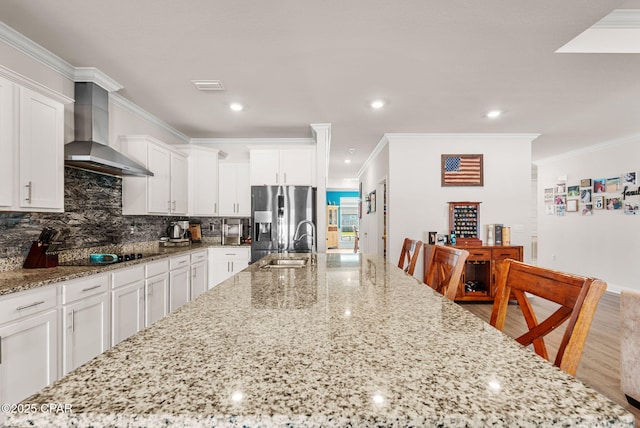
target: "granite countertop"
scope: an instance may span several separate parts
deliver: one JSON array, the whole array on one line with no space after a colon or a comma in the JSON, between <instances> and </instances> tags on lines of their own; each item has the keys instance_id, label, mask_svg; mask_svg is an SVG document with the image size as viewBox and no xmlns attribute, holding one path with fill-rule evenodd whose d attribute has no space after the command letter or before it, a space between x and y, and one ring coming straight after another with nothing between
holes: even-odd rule
<instances>
[{"instance_id":1,"label":"granite countertop","mask_svg":"<svg viewBox=\"0 0 640 428\"><path fill-rule=\"evenodd\" d=\"M634 426L633 415L500 332L378 256L358 254L316 254L307 268L263 269L264 258L143 331L126 340L23 402L34 412L9 415L8 426L245 426L249 427L290 426ZM68 411L41 411L53 403Z\"/></svg>"},{"instance_id":2,"label":"granite countertop","mask_svg":"<svg viewBox=\"0 0 640 428\"><path fill-rule=\"evenodd\" d=\"M211 247L216 247L219 245L201 244L193 243L187 246L165 247L156 247L151 253L144 251L144 258L125 262L101 265L79 266L60 266L53 268L19 269L0 272L0 296L30 289L68 280L87 276L148 262L168 257L174 255L206 248Z\"/></svg>"}]
</instances>

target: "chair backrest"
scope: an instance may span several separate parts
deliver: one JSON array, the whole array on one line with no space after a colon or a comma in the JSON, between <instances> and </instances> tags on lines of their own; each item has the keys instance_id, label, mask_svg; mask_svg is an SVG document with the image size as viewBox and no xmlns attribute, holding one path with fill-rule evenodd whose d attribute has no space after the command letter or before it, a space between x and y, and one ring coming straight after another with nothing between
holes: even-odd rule
<instances>
[{"instance_id":1,"label":"chair backrest","mask_svg":"<svg viewBox=\"0 0 640 428\"><path fill-rule=\"evenodd\" d=\"M425 244L425 255L425 267L424 282L432 288L445 296L450 300L454 300L456 295L466 260L469 255L468 251L456 248L439 245L431 245Z\"/></svg>"},{"instance_id":2,"label":"chair backrest","mask_svg":"<svg viewBox=\"0 0 640 428\"><path fill-rule=\"evenodd\" d=\"M422 241L418 241L405 238L403 244L398 265L399 268L403 270L410 275L414 275L415 268L418 258L420 250L423 244Z\"/></svg>"},{"instance_id":3,"label":"chair backrest","mask_svg":"<svg viewBox=\"0 0 640 428\"><path fill-rule=\"evenodd\" d=\"M557 351L554 364L571 375L575 375L590 326L599 300L606 290L607 284L600 280L592 278L569 274L535 266L509 259L503 263L499 272L497 290L491 315L490 324L503 331L510 296L515 296L528 326L528 331L515 339L524 346L532 344L537 354L550 361L543 337L569 320ZM528 298L525 292L558 304L558 309L542 322L538 322Z\"/></svg>"}]
</instances>

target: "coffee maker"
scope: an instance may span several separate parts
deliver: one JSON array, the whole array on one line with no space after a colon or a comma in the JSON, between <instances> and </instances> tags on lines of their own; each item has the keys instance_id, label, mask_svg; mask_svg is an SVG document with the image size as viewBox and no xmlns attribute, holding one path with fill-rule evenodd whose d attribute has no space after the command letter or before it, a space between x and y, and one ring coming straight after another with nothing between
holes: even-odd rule
<instances>
[{"instance_id":1,"label":"coffee maker","mask_svg":"<svg viewBox=\"0 0 640 428\"><path fill-rule=\"evenodd\" d=\"M170 241L178 242L187 241L189 240L189 221L175 221L170 223L170 225L167 229L167 234L169 237Z\"/></svg>"}]
</instances>

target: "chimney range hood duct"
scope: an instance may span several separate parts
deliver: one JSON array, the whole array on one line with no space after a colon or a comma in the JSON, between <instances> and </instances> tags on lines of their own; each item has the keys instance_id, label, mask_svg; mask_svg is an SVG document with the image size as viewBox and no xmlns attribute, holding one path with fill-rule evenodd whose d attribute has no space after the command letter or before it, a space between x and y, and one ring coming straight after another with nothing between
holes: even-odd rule
<instances>
[{"instance_id":1,"label":"chimney range hood duct","mask_svg":"<svg viewBox=\"0 0 640 428\"><path fill-rule=\"evenodd\" d=\"M153 176L154 174L143 166L120 153L108 145L108 92L93 82L76 82L75 87L75 109L74 116L75 140L65 145L65 165L77 168L105 174L120 176Z\"/></svg>"}]
</instances>

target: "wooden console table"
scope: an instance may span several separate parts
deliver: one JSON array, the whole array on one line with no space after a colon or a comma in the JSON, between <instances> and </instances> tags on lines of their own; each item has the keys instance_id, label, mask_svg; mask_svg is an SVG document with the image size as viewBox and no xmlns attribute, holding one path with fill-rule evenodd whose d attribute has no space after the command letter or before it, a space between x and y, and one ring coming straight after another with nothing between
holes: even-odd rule
<instances>
[{"instance_id":1,"label":"wooden console table","mask_svg":"<svg viewBox=\"0 0 640 428\"><path fill-rule=\"evenodd\" d=\"M456 295L455 301L493 301L495 296L497 283L497 276L499 267L503 260L510 258L519 261L523 261L523 246L499 246L467 245L459 245L455 248L465 249L470 253L466 263Z\"/></svg>"}]
</instances>

